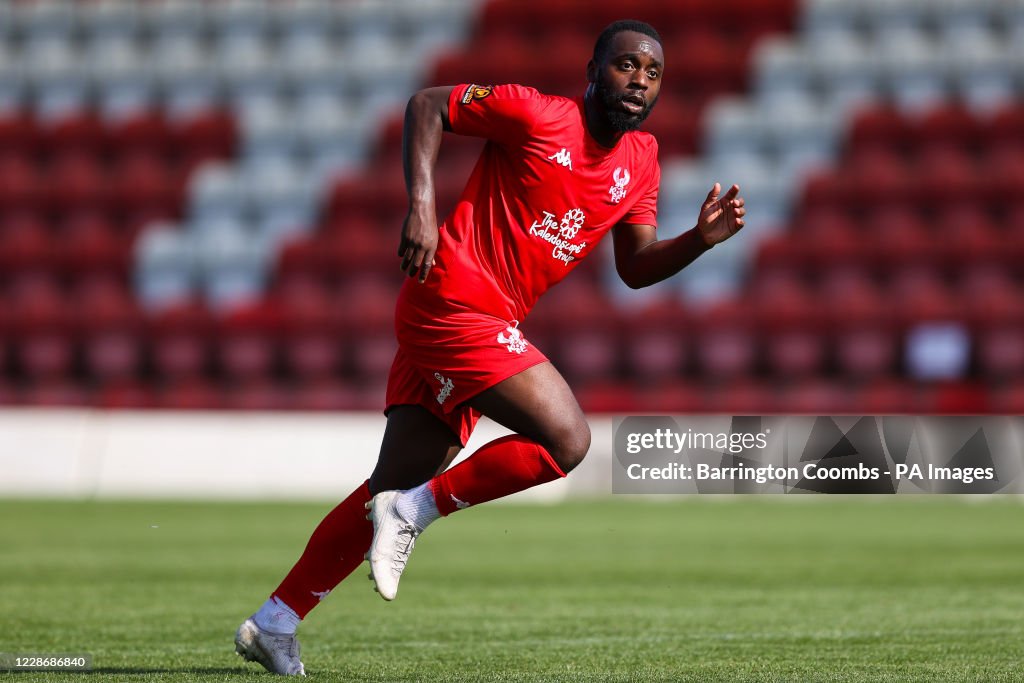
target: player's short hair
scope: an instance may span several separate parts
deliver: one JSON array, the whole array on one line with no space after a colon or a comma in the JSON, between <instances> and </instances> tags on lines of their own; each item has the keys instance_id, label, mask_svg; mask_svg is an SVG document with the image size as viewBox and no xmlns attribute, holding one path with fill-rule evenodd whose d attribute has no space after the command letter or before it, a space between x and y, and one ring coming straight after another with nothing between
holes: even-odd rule
<instances>
[{"instance_id":1,"label":"player's short hair","mask_svg":"<svg viewBox=\"0 0 1024 683\"><path fill-rule=\"evenodd\" d=\"M593 55L594 62L600 62L605 56L615 36L621 32L630 31L640 33L649 36L661 45L662 41L658 32L648 23L637 20L618 20L608 25L601 33L595 43Z\"/></svg>"}]
</instances>

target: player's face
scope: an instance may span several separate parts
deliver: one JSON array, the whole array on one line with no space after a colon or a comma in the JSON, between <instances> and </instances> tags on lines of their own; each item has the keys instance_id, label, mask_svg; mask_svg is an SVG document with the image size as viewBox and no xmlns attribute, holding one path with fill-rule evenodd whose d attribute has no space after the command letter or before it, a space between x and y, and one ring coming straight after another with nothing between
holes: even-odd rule
<instances>
[{"instance_id":1,"label":"player's face","mask_svg":"<svg viewBox=\"0 0 1024 683\"><path fill-rule=\"evenodd\" d=\"M661 45L651 37L637 32L623 31L616 35L602 62L596 65L596 74L593 82L598 101L610 127L617 132L625 132L637 129L650 113L656 103L660 90L664 59Z\"/></svg>"}]
</instances>

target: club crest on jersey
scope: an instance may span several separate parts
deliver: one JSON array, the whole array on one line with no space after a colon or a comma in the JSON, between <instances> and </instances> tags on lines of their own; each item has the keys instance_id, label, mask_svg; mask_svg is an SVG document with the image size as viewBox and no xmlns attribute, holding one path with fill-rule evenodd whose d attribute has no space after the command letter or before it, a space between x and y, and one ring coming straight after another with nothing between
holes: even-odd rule
<instances>
[{"instance_id":1,"label":"club crest on jersey","mask_svg":"<svg viewBox=\"0 0 1024 683\"><path fill-rule=\"evenodd\" d=\"M620 203L627 193L626 187L631 179L629 171L622 167L617 167L613 173L613 179L614 183L609 189L612 203Z\"/></svg>"},{"instance_id":2,"label":"club crest on jersey","mask_svg":"<svg viewBox=\"0 0 1024 683\"><path fill-rule=\"evenodd\" d=\"M493 90L493 86L482 86L474 84L469 84L461 99L461 104L466 105L470 104L473 100L480 100L489 96Z\"/></svg>"},{"instance_id":3,"label":"club crest on jersey","mask_svg":"<svg viewBox=\"0 0 1024 683\"><path fill-rule=\"evenodd\" d=\"M577 255L587 246L586 242L578 244L572 242L584 224L586 217L581 209L577 208L568 210L562 217L560 222L556 222L554 213L543 211L541 219L534 221L529 230L530 234L536 236L553 245L552 257L566 265L575 260Z\"/></svg>"},{"instance_id":4,"label":"club crest on jersey","mask_svg":"<svg viewBox=\"0 0 1024 683\"><path fill-rule=\"evenodd\" d=\"M570 152L564 146L562 149L547 158L549 160L555 161L556 163L568 168L571 172L573 170Z\"/></svg>"},{"instance_id":5,"label":"club crest on jersey","mask_svg":"<svg viewBox=\"0 0 1024 683\"><path fill-rule=\"evenodd\" d=\"M444 378L441 374L436 372L434 376L441 384L440 390L436 397L436 399L439 404L443 404L449 397L454 388L453 381L449 378Z\"/></svg>"},{"instance_id":6,"label":"club crest on jersey","mask_svg":"<svg viewBox=\"0 0 1024 683\"><path fill-rule=\"evenodd\" d=\"M525 352L528 344L522 334L518 329L518 321L513 321L513 324L508 326L505 331L499 333L497 337L499 344L505 345L510 353L521 354Z\"/></svg>"}]
</instances>

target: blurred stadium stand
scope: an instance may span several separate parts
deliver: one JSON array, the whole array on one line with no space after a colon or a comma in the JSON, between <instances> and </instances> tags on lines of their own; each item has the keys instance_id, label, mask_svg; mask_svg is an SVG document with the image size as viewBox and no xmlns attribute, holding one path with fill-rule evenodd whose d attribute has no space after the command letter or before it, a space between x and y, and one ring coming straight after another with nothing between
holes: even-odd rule
<instances>
[{"instance_id":1,"label":"blurred stadium stand","mask_svg":"<svg viewBox=\"0 0 1024 683\"><path fill-rule=\"evenodd\" d=\"M413 90L429 84L519 82L553 93L578 95L596 33L624 11L617 3L576 0L150 0L0 1L0 405L329 410L379 409L394 348L391 317L400 277L393 252L406 207L400 156L402 106ZM745 231L669 282L637 294L615 282L607 248L544 299L523 329L572 381L585 408L594 412L857 413L1022 413L1024 401L1024 0L688 0L658 0L627 11L662 31L668 65L665 88L647 128L659 138L664 173L659 223L664 237L689 228L712 182L740 182L750 213ZM476 159L481 141L448 136L438 166L438 211L449 211Z\"/></svg>"}]
</instances>

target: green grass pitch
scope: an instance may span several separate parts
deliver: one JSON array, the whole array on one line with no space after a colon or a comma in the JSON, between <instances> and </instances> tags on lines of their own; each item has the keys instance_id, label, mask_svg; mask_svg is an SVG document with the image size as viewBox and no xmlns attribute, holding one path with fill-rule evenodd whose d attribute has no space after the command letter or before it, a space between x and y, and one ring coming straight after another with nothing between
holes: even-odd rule
<instances>
[{"instance_id":1,"label":"green grass pitch","mask_svg":"<svg viewBox=\"0 0 1024 683\"><path fill-rule=\"evenodd\" d=\"M1012 498L814 498L617 499L546 506L491 505L465 511L435 525L420 540L395 603L385 604L372 590L364 565L311 614L300 630L307 672L316 681L1024 681L1024 505ZM0 679L18 681L206 681L274 679L233 654L232 633L284 575L329 505L1 501L0 517L0 652L92 653L94 673L0 673Z\"/></svg>"}]
</instances>

